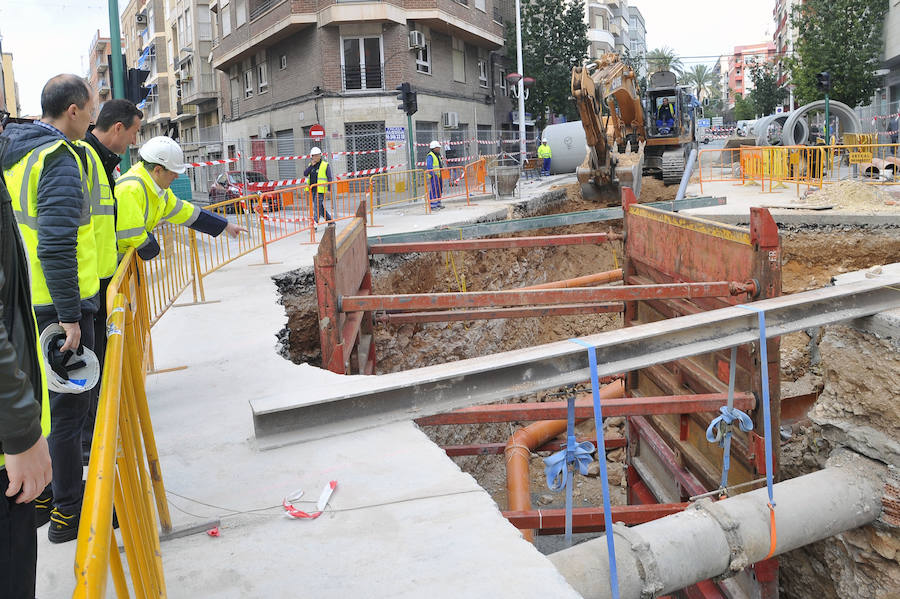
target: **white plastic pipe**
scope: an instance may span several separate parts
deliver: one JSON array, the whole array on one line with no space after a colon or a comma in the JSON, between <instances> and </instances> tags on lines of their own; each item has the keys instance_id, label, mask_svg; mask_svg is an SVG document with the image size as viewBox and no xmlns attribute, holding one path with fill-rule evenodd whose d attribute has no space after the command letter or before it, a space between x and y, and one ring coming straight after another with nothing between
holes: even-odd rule
<instances>
[{"instance_id":1,"label":"white plastic pipe","mask_svg":"<svg viewBox=\"0 0 900 599\"><path fill-rule=\"evenodd\" d=\"M683 199L686 191L686 188L690 179L692 172L698 153L697 149L692 149L685 167L676 197L676 201Z\"/></svg>"},{"instance_id":2,"label":"white plastic pipe","mask_svg":"<svg viewBox=\"0 0 900 599\"><path fill-rule=\"evenodd\" d=\"M620 526L615 527L616 562L621 599L640 599L643 593L667 594L704 580L736 571L766 558L770 548L770 518L766 488L716 502L703 500L689 510L628 529ZM851 529L872 523L881 514L886 468L876 462L845 452L832 459L826 469L774 485L777 542L775 556ZM606 538L600 537L550 555L550 559L574 589L587 599L611 598Z\"/></svg>"}]
</instances>

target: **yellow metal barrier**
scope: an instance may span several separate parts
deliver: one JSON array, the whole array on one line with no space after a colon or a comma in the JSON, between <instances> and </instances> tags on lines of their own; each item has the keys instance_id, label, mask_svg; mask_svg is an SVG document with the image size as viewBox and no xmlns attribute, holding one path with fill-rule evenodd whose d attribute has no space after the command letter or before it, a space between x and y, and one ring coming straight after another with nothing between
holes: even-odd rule
<instances>
[{"instance_id":1,"label":"yellow metal barrier","mask_svg":"<svg viewBox=\"0 0 900 599\"><path fill-rule=\"evenodd\" d=\"M427 197L427 188L425 180L425 171L421 169L383 173L370 176L370 211L377 209L400 204L415 203Z\"/></svg>"},{"instance_id":2,"label":"yellow metal barrier","mask_svg":"<svg viewBox=\"0 0 900 599\"><path fill-rule=\"evenodd\" d=\"M231 238L226 232L216 237L204 235L198 236L195 231L189 229L190 245L196 261L195 271L202 294L202 278L234 260L262 246L263 242L259 219L260 213L268 213L276 209L277 203L267 194L240 197L210 205L206 209L227 219L231 214L237 224L247 229L247 233L242 233L236 238Z\"/></svg>"},{"instance_id":3,"label":"yellow metal barrier","mask_svg":"<svg viewBox=\"0 0 900 599\"><path fill-rule=\"evenodd\" d=\"M130 597L129 590L112 525L113 505L118 518L134 595L138 597L166 597L166 592L159 538L159 526L164 532L172 528L144 386L145 361L149 353L149 323L142 269L134 250L130 248L110 284L106 300L109 312L108 325L108 341L101 387L101 394L76 547L75 571L76 585L73 598L104 598L109 573L119 597Z\"/></svg>"}]
</instances>

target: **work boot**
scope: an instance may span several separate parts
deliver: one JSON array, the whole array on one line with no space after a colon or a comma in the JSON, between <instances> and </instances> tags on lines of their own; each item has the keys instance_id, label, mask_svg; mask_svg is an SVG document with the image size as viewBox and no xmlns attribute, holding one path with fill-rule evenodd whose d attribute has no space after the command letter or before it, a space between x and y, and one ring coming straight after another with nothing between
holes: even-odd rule
<instances>
[{"instance_id":1,"label":"work boot","mask_svg":"<svg viewBox=\"0 0 900 599\"><path fill-rule=\"evenodd\" d=\"M36 529L41 527L50 521L51 511L53 507L52 503L53 499L52 491L49 486L34 500L35 506L35 527Z\"/></svg>"},{"instance_id":2,"label":"work boot","mask_svg":"<svg viewBox=\"0 0 900 599\"><path fill-rule=\"evenodd\" d=\"M60 511L56 508L53 508L50 518L50 526L48 530L48 538L50 542L56 544L68 542L76 539L78 534L79 522L79 512L68 515Z\"/></svg>"}]
</instances>

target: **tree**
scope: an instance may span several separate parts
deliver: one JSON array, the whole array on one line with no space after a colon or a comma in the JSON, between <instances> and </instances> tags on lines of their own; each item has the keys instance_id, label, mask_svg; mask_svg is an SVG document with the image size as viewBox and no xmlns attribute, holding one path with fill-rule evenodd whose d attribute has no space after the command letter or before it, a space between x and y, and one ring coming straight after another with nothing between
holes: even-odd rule
<instances>
[{"instance_id":1,"label":"tree","mask_svg":"<svg viewBox=\"0 0 900 599\"><path fill-rule=\"evenodd\" d=\"M793 8L791 20L794 30L799 32L794 55L786 59L796 96L802 104L824 98L824 93L817 89L815 74L824 71L831 72L832 88L829 97L854 107L868 102L880 84L873 72L879 68L883 46L884 21L888 8L888 0L807 0Z\"/></svg>"},{"instance_id":2,"label":"tree","mask_svg":"<svg viewBox=\"0 0 900 599\"><path fill-rule=\"evenodd\" d=\"M752 101L739 95L735 95L734 118L736 121L741 120L750 120L755 118L756 114L755 107Z\"/></svg>"},{"instance_id":3,"label":"tree","mask_svg":"<svg viewBox=\"0 0 900 599\"><path fill-rule=\"evenodd\" d=\"M632 54L629 48L625 48L623 53L621 55L620 60L631 68L635 73L635 81L638 87L640 93L647 89L647 81L645 69L645 64L642 56Z\"/></svg>"},{"instance_id":4,"label":"tree","mask_svg":"<svg viewBox=\"0 0 900 599\"><path fill-rule=\"evenodd\" d=\"M701 64L697 64L683 74L681 80L684 84L689 85L695 90L695 95L698 99L702 99L704 92L707 92L706 96L709 97L709 91L713 88L716 78L711 68L707 65Z\"/></svg>"},{"instance_id":5,"label":"tree","mask_svg":"<svg viewBox=\"0 0 900 599\"><path fill-rule=\"evenodd\" d=\"M771 63L763 63L751 67L751 77L754 87L750 94L750 98L757 114L764 115L773 114L777 106L781 105L789 93L786 89L778 85L776 71Z\"/></svg>"},{"instance_id":6,"label":"tree","mask_svg":"<svg viewBox=\"0 0 900 599\"><path fill-rule=\"evenodd\" d=\"M566 116L569 120L578 119L576 106L570 98L572 68L584 62L589 42L587 38L587 26L584 20L584 4L582 0L565 3L554 0L525 0L521 5L521 15L524 75L536 79L526 101L526 110L537 116L539 129L546 125L546 110ZM514 24L510 23L506 30L506 42L507 56L516 61L516 38Z\"/></svg>"},{"instance_id":7,"label":"tree","mask_svg":"<svg viewBox=\"0 0 900 599\"><path fill-rule=\"evenodd\" d=\"M662 48L657 48L650 51L646 56L649 72L652 73L669 70L679 74L683 71L683 63L674 50L664 45Z\"/></svg>"}]
</instances>

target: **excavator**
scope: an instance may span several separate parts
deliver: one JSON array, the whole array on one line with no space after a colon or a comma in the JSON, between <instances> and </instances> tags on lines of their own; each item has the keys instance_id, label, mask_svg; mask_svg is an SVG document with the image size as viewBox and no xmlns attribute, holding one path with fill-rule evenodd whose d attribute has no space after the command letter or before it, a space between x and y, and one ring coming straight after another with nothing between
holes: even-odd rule
<instances>
[{"instance_id":1,"label":"excavator","mask_svg":"<svg viewBox=\"0 0 900 599\"><path fill-rule=\"evenodd\" d=\"M650 174L660 177L667 184L679 183L691 149L695 147L695 105L687 87L678 86L675 74L668 71L651 73L648 87L642 99L637 86L635 72L614 53L606 53L599 59L573 69L571 87L585 133L588 152L582 165L575 170L585 199L594 201L618 200L621 186L630 186L640 199L641 175ZM664 98L668 98L674 122L660 122L656 117Z\"/></svg>"}]
</instances>

